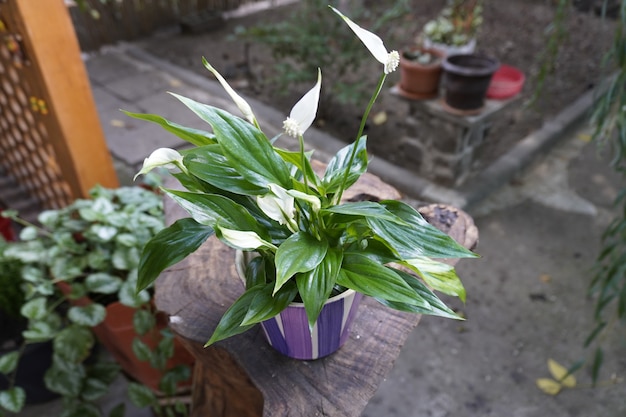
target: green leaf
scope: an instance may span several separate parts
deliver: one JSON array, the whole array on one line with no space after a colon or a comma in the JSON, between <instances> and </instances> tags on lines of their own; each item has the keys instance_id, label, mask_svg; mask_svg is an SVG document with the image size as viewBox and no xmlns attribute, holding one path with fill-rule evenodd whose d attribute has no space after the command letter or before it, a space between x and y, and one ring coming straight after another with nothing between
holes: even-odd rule
<instances>
[{"instance_id":1,"label":"green leaf","mask_svg":"<svg viewBox=\"0 0 626 417\"><path fill-rule=\"evenodd\" d=\"M110 385L117 377L120 373L120 366L116 362L104 361L97 361L89 367L88 372L88 377L98 379Z\"/></svg>"},{"instance_id":2,"label":"green leaf","mask_svg":"<svg viewBox=\"0 0 626 417\"><path fill-rule=\"evenodd\" d=\"M137 291L136 289L138 284L137 284L136 280L129 279L123 283L118 294L119 302L124 305L134 308L139 308L150 301L151 296L147 290L143 290Z\"/></svg>"},{"instance_id":3,"label":"green leaf","mask_svg":"<svg viewBox=\"0 0 626 417\"><path fill-rule=\"evenodd\" d=\"M0 391L0 406L5 409L11 412L15 413L19 413L22 409L25 403L26 398L26 394L24 390L20 387L13 387L4 391Z\"/></svg>"},{"instance_id":4,"label":"green leaf","mask_svg":"<svg viewBox=\"0 0 626 417\"><path fill-rule=\"evenodd\" d=\"M106 311L105 307L99 304L93 303L86 306L73 306L68 311L68 318L73 322L79 325L93 327L103 322L106 316Z\"/></svg>"},{"instance_id":5,"label":"green leaf","mask_svg":"<svg viewBox=\"0 0 626 417\"><path fill-rule=\"evenodd\" d=\"M599 323L598 323L596 327L594 329L589 335L586 339L584 343L584 347L587 348L596 338L600 333L606 326L607 322L603 321Z\"/></svg>"},{"instance_id":6,"label":"green leaf","mask_svg":"<svg viewBox=\"0 0 626 417\"><path fill-rule=\"evenodd\" d=\"M246 195L257 195L267 192L267 187L261 187L251 183L245 179L242 175L229 165L228 160L221 152L221 147L218 145L210 145L195 149L185 156L184 163L192 175L222 190L234 193Z\"/></svg>"},{"instance_id":7,"label":"green leaf","mask_svg":"<svg viewBox=\"0 0 626 417\"><path fill-rule=\"evenodd\" d=\"M382 205L375 202L364 201L362 202L352 202L330 207L322 210L322 212L340 214L349 216L353 216L376 219L380 221L389 221L406 227L407 225L403 220L391 213Z\"/></svg>"},{"instance_id":8,"label":"green leaf","mask_svg":"<svg viewBox=\"0 0 626 417\"><path fill-rule=\"evenodd\" d=\"M211 125L225 157L229 160L231 165L245 178L251 183L261 187L266 187L268 183L274 183L280 185L284 188L289 189L291 184L288 167L282 159L276 152L263 133L253 125L242 119L220 109L200 103L180 95L172 94L176 97L200 117Z\"/></svg>"},{"instance_id":9,"label":"green leaf","mask_svg":"<svg viewBox=\"0 0 626 417\"><path fill-rule=\"evenodd\" d=\"M191 371L189 367L184 365L179 365L166 371L159 382L159 389L167 395L174 395L177 389L177 385L181 382L188 381L191 377Z\"/></svg>"},{"instance_id":10,"label":"green leaf","mask_svg":"<svg viewBox=\"0 0 626 417\"><path fill-rule=\"evenodd\" d=\"M143 290L153 283L163 270L179 262L191 253L198 249L214 232L212 228L201 224L190 218L185 218L177 221L170 226L157 233L145 246L142 253L139 266L137 290Z\"/></svg>"},{"instance_id":11,"label":"green leaf","mask_svg":"<svg viewBox=\"0 0 626 417\"><path fill-rule=\"evenodd\" d=\"M250 214L246 208L223 196L216 194L208 194L192 193L184 191L168 190L163 190L192 216L197 222L214 228L218 227L244 231L254 231L263 238L267 238L267 233Z\"/></svg>"},{"instance_id":12,"label":"green leaf","mask_svg":"<svg viewBox=\"0 0 626 417\"><path fill-rule=\"evenodd\" d=\"M148 114L134 113L122 110L127 115L134 118L149 121L158 124L168 131L182 139L196 146L202 146L215 143L214 135L204 131L180 125L170 121L158 115Z\"/></svg>"},{"instance_id":13,"label":"green leaf","mask_svg":"<svg viewBox=\"0 0 626 417\"><path fill-rule=\"evenodd\" d=\"M309 157L304 157L304 167L302 164L302 159L300 151L288 151L283 149L275 148L276 152L287 162L295 166L299 169L301 173L305 173L306 179L309 186L312 186L322 194L326 194L324 190L322 190L322 185L320 179L313 169Z\"/></svg>"},{"instance_id":14,"label":"green leaf","mask_svg":"<svg viewBox=\"0 0 626 417\"><path fill-rule=\"evenodd\" d=\"M221 319L212 335L205 345L205 348L216 342L244 332L252 327L254 325L241 325L248 311L250 305L256 294L262 290L263 286L256 286L245 291L228 309L224 314Z\"/></svg>"},{"instance_id":15,"label":"green leaf","mask_svg":"<svg viewBox=\"0 0 626 417\"><path fill-rule=\"evenodd\" d=\"M599 377L599 373L603 363L604 357L604 353L601 347L598 347L595 352L592 364L592 377L593 385L595 386L597 382Z\"/></svg>"},{"instance_id":16,"label":"green leaf","mask_svg":"<svg viewBox=\"0 0 626 417\"><path fill-rule=\"evenodd\" d=\"M466 292L464 287L454 268L447 264L426 258L414 258L406 261L406 265L410 267L417 272L432 289L442 292L446 294L459 297L461 301L465 302L466 296Z\"/></svg>"},{"instance_id":17,"label":"green leaf","mask_svg":"<svg viewBox=\"0 0 626 417\"><path fill-rule=\"evenodd\" d=\"M40 320L44 318L48 314L46 302L46 298L42 297L39 297L29 301L23 305L20 311L21 315L31 320Z\"/></svg>"},{"instance_id":18,"label":"green leaf","mask_svg":"<svg viewBox=\"0 0 626 417\"><path fill-rule=\"evenodd\" d=\"M293 276L297 273L301 273L310 271L317 267L326 255L329 246L327 241L320 241L316 239L311 235L305 232L299 231L291 236L280 245L275 255L276 271L277 275L274 290L274 294Z\"/></svg>"},{"instance_id":19,"label":"green leaf","mask_svg":"<svg viewBox=\"0 0 626 417\"><path fill-rule=\"evenodd\" d=\"M156 403L157 400L155 395L147 386L139 384L140 383L130 382L128 386L128 392L129 398L134 405L141 408L144 408L152 406Z\"/></svg>"},{"instance_id":20,"label":"green leaf","mask_svg":"<svg viewBox=\"0 0 626 417\"><path fill-rule=\"evenodd\" d=\"M406 222L410 226L405 226L392 222L371 218L368 221L375 233L383 239L404 259L424 257L437 258L459 258L476 257L476 255L459 244L450 237L424 220L420 213L405 203L394 200L380 201L388 210Z\"/></svg>"},{"instance_id":21,"label":"green leaf","mask_svg":"<svg viewBox=\"0 0 626 417\"><path fill-rule=\"evenodd\" d=\"M52 366L47 370L44 376L44 380L47 388L52 391L68 397L78 397L80 394L86 374L85 368L82 363L66 363L60 364L59 360L55 359Z\"/></svg>"},{"instance_id":22,"label":"green leaf","mask_svg":"<svg viewBox=\"0 0 626 417\"><path fill-rule=\"evenodd\" d=\"M343 252L329 248L322 262L314 269L306 273L298 274L296 277L297 288L305 307L310 328L313 327L325 303L329 298L337 279L341 266L343 258Z\"/></svg>"},{"instance_id":23,"label":"green leaf","mask_svg":"<svg viewBox=\"0 0 626 417\"><path fill-rule=\"evenodd\" d=\"M108 294L112 294L118 291L122 283L122 278L117 277L103 272L99 272L88 275L85 280L85 285L88 292L95 293Z\"/></svg>"},{"instance_id":24,"label":"green leaf","mask_svg":"<svg viewBox=\"0 0 626 417\"><path fill-rule=\"evenodd\" d=\"M68 362L77 363L86 359L89 355L95 343L95 340L92 332L87 328L73 324L64 329L54 338L53 343L54 352L62 359Z\"/></svg>"},{"instance_id":25,"label":"green leaf","mask_svg":"<svg viewBox=\"0 0 626 417\"><path fill-rule=\"evenodd\" d=\"M355 253L345 253L341 271L336 282L343 286L373 297L391 301L397 301L410 304L419 305L424 305L424 301L418 295L396 272L362 255Z\"/></svg>"},{"instance_id":26,"label":"green leaf","mask_svg":"<svg viewBox=\"0 0 626 417\"><path fill-rule=\"evenodd\" d=\"M420 314L433 315L447 318L463 320L463 319L447 306L423 283L416 277L400 270L394 270L424 301L427 305L415 305L390 301L378 298L377 301L384 305L397 310Z\"/></svg>"},{"instance_id":27,"label":"green leaf","mask_svg":"<svg viewBox=\"0 0 626 417\"><path fill-rule=\"evenodd\" d=\"M29 323L29 328L22 333L23 337L30 342L41 342L49 340L55 336L56 332L52 325L45 321L35 321Z\"/></svg>"},{"instance_id":28,"label":"green leaf","mask_svg":"<svg viewBox=\"0 0 626 417\"><path fill-rule=\"evenodd\" d=\"M355 183L362 174L366 171L368 164L368 158L366 148L366 137L364 136L353 143L341 149L331 160L328 164L322 181L328 193L336 193L342 185L346 170L349 169L348 179L344 190L348 188ZM356 145L356 154L352 165L348 167L350 155Z\"/></svg>"},{"instance_id":29,"label":"green leaf","mask_svg":"<svg viewBox=\"0 0 626 417\"><path fill-rule=\"evenodd\" d=\"M16 369L19 362L20 356L19 351L14 351L7 353L0 356L0 373L7 375L12 372Z\"/></svg>"},{"instance_id":30,"label":"green leaf","mask_svg":"<svg viewBox=\"0 0 626 417\"><path fill-rule=\"evenodd\" d=\"M156 318L154 314L149 311L144 309L140 309L135 312L133 316L133 323L135 331L141 336L146 334L150 331L155 328L156 324Z\"/></svg>"},{"instance_id":31,"label":"green leaf","mask_svg":"<svg viewBox=\"0 0 626 417\"><path fill-rule=\"evenodd\" d=\"M152 349L144 342L137 337L132 340L132 348L133 352L137 358L141 361L149 361L153 355Z\"/></svg>"},{"instance_id":32,"label":"green leaf","mask_svg":"<svg viewBox=\"0 0 626 417\"><path fill-rule=\"evenodd\" d=\"M109 390L109 384L105 381L95 378L87 378L84 383L81 393L81 397L85 400L90 401L94 401L100 398L106 394Z\"/></svg>"},{"instance_id":33,"label":"green leaf","mask_svg":"<svg viewBox=\"0 0 626 417\"><path fill-rule=\"evenodd\" d=\"M297 294L297 288L295 282L291 282L284 285L277 293L273 295L273 283L269 283L262 286L250 303L248 311L241 324L243 326L255 324L271 318L275 316L286 308L294 299Z\"/></svg>"}]
</instances>

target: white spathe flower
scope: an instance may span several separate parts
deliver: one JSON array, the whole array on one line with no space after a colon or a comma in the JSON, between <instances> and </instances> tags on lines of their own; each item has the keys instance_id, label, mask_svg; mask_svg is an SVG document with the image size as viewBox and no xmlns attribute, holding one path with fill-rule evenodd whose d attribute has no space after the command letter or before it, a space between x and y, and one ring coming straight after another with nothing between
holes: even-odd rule
<instances>
[{"instance_id":1,"label":"white spathe flower","mask_svg":"<svg viewBox=\"0 0 626 417\"><path fill-rule=\"evenodd\" d=\"M246 119L252 124L256 125L256 119L249 104L235 91L215 68L211 66L207 60L203 57L203 64L217 79L235 103Z\"/></svg>"},{"instance_id":2,"label":"white spathe flower","mask_svg":"<svg viewBox=\"0 0 626 417\"><path fill-rule=\"evenodd\" d=\"M397 51L388 52L381 38L375 34L367 30L362 28L332 6L328 6L344 20L375 58L377 60L384 65L384 71L386 75L396 70L399 64L400 57Z\"/></svg>"},{"instance_id":3,"label":"white spathe flower","mask_svg":"<svg viewBox=\"0 0 626 417\"><path fill-rule=\"evenodd\" d=\"M257 203L259 207L267 216L281 224L286 224L294 233L296 224L294 219L295 215L295 201L293 196L289 195L285 189L276 184L269 184L270 192L262 196L257 196Z\"/></svg>"},{"instance_id":4,"label":"white spathe flower","mask_svg":"<svg viewBox=\"0 0 626 417\"><path fill-rule=\"evenodd\" d=\"M293 107L288 118L283 123L283 128L286 134L292 137L297 138L303 135L306 130L310 127L315 119L318 107L321 88L321 70L318 68L318 77L317 82L314 87L305 94Z\"/></svg>"},{"instance_id":5,"label":"white spathe flower","mask_svg":"<svg viewBox=\"0 0 626 417\"><path fill-rule=\"evenodd\" d=\"M163 167L169 170L172 170L177 168L185 169L182 163L183 159L182 155L178 151L168 148L158 148L150 154L150 156L144 159L144 162L141 170L135 175L134 179L136 179L139 175L148 173L153 169L159 167Z\"/></svg>"},{"instance_id":6,"label":"white spathe flower","mask_svg":"<svg viewBox=\"0 0 626 417\"><path fill-rule=\"evenodd\" d=\"M225 240L235 248L243 250L250 250L257 249L262 246L274 248L275 250L275 246L268 242L263 240L257 233L250 231L242 231L224 228L219 227L219 230L223 239Z\"/></svg>"}]
</instances>

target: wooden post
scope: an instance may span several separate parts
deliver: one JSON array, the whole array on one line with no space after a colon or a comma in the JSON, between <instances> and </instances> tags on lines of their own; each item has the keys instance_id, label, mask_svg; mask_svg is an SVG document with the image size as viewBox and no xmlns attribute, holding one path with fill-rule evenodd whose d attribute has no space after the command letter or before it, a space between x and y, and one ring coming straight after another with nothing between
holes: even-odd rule
<instances>
[{"instance_id":1,"label":"wooden post","mask_svg":"<svg viewBox=\"0 0 626 417\"><path fill-rule=\"evenodd\" d=\"M45 116L39 115L45 127L47 145L52 147L55 161L47 161L57 168L71 191L71 198L85 197L93 186L97 184L108 187L118 187L118 182L97 113L87 74L80 54L80 50L69 13L63 0L49 0L44 7L41 2L29 0L11 0L0 6L3 10L8 9L11 21L8 32L21 34L25 64L18 74L33 85L47 108Z\"/></svg>"}]
</instances>

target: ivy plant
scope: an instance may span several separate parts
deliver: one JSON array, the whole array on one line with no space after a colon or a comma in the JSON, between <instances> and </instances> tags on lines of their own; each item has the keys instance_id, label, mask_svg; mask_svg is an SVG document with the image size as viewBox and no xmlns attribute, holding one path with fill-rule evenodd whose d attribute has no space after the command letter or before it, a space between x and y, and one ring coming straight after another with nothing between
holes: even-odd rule
<instances>
[{"instance_id":1,"label":"ivy plant","mask_svg":"<svg viewBox=\"0 0 626 417\"><path fill-rule=\"evenodd\" d=\"M48 389L62 395L64 407L63 417L86 417L103 415L96 404L119 374L120 366L98 351L98 344L93 328L105 321L107 304L117 301L135 310L133 324L138 337L133 341L133 351L139 360L148 361L153 367L165 372L158 389L165 395L175 396L178 382L190 379L190 370L182 365L167 370L167 362L174 352L174 335L166 328L155 350L150 348L140 337L156 330L156 312L151 303L152 295L151 287L136 293L138 263L143 245L165 226L161 195L140 187L127 187L108 189L98 186L91 190L91 199L79 199L69 206L58 210L48 210L39 214L37 225L25 221L12 212L3 212L23 226L18 242L5 243L0 254L0 265L5 261L17 265L23 298L19 311L28 324L22 334L23 345L52 340L53 350L52 366L45 373L45 383ZM25 403L25 391L13 382L23 348L0 357L0 372L9 376L10 388L0 392L0 411L20 412ZM172 404L169 410L159 405L157 395L147 386L131 381L128 392L130 400L140 407L153 407L158 415L171 415L174 409L181 413L185 407L180 404ZM124 404L120 403L112 412L111 416L124 416ZM88 297L89 303L76 302Z\"/></svg>"}]
</instances>

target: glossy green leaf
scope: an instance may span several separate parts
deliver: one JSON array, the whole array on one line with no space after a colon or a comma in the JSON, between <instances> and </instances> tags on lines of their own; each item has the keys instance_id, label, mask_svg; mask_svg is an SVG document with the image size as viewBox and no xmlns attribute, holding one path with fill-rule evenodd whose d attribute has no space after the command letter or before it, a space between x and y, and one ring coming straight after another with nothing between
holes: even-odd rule
<instances>
[{"instance_id":1,"label":"glossy green leaf","mask_svg":"<svg viewBox=\"0 0 626 417\"><path fill-rule=\"evenodd\" d=\"M392 200L380 201L388 210L406 222L409 226L401 225L372 218L367 219L375 233L386 241L402 258L407 259L423 257L440 258L459 258L476 257L476 255L459 244L447 235L428 223L417 211L410 206L400 201Z\"/></svg>"},{"instance_id":2,"label":"glossy green leaf","mask_svg":"<svg viewBox=\"0 0 626 417\"><path fill-rule=\"evenodd\" d=\"M122 110L126 115L134 118L149 121L157 124L182 139L194 145L199 146L207 145L216 142L213 135L204 131L180 125L170 121L158 115L150 114L135 113Z\"/></svg>"},{"instance_id":3,"label":"glossy green leaf","mask_svg":"<svg viewBox=\"0 0 626 417\"><path fill-rule=\"evenodd\" d=\"M353 162L349 169L348 181L345 185L345 189L349 188L366 171L368 164L368 158L366 148L366 137L364 136L358 140L351 144L341 149L331 160L328 164L322 182L329 193L337 193L343 182L346 170L348 169L349 159L354 147L356 146L356 154Z\"/></svg>"},{"instance_id":4,"label":"glossy green leaf","mask_svg":"<svg viewBox=\"0 0 626 417\"><path fill-rule=\"evenodd\" d=\"M177 221L170 226L157 233L146 245L143 250L140 261L138 275L137 290L143 290L153 283L162 271L171 266L179 262L200 247L214 232L212 228L201 224L190 218L185 218Z\"/></svg>"},{"instance_id":5,"label":"glossy green leaf","mask_svg":"<svg viewBox=\"0 0 626 417\"><path fill-rule=\"evenodd\" d=\"M298 151L291 151L275 148L276 152L287 162L293 165L299 169L301 173L305 173L306 179L309 186L312 186L322 194L326 194L322 187L321 180L315 172L311 164L309 157L305 155L304 161L304 165L303 165L301 153Z\"/></svg>"},{"instance_id":6,"label":"glossy green leaf","mask_svg":"<svg viewBox=\"0 0 626 417\"><path fill-rule=\"evenodd\" d=\"M173 94L176 97L200 117L211 125L225 156L239 173L250 182L261 187L266 187L268 183L274 183L288 189L291 183L288 168L282 159L276 152L263 133L251 124L244 120L220 109L200 103L185 97Z\"/></svg>"},{"instance_id":7,"label":"glossy green leaf","mask_svg":"<svg viewBox=\"0 0 626 417\"><path fill-rule=\"evenodd\" d=\"M25 403L26 397L26 393L23 388L16 386L4 391L0 391L0 407L14 413L19 413L22 409Z\"/></svg>"},{"instance_id":8,"label":"glossy green leaf","mask_svg":"<svg viewBox=\"0 0 626 417\"><path fill-rule=\"evenodd\" d=\"M395 271L380 264L362 255L355 253L345 253L342 268L337 280L338 284L370 296L387 300L419 305L423 304L423 300L417 294Z\"/></svg>"},{"instance_id":9,"label":"glossy green leaf","mask_svg":"<svg viewBox=\"0 0 626 417\"><path fill-rule=\"evenodd\" d=\"M197 222L214 228L219 227L235 230L248 231L253 231L262 237L267 237L267 233L260 226L251 214L243 207L232 200L217 194L207 194L191 193L183 191L171 190L163 190L192 216Z\"/></svg>"},{"instance_id":10,"label":"glossy green leaf","mask_svg":"<svg viewBox=\"0 0 626 417\"><path fill-rule=\"evenodd\" d=\"M89 355L95 343L95 339L93 333L87 328L76 325L70 325L61 331L53 340L53 347L56 354L65 361L73 363L77 363L86 359Z\"/></svg>"},{"instance_id":11,"label":"glossy green leaf","mask_svg":"<svg viewBox=\"0 0 626 417\"><path fill-rule=\"evenodd\" d=\"M6 375L14 371L17 367L20 358L20 354L18 350L6 353L5 353L0 356L0 373Z\"/></svg>"},{"instance_id":12,"label":"glossy green leaf","mask_svg":"<svg viewBox=\"0 0 626 417\"><path fill-rule=\"evenodd\" d=\"M463 319L447 306L418 278L403 271L399 270L395 270L398 275L418 294L425 303L425 305L415 305L384 300L377 297L377 301L386 306L402 311L420 314L431 315L454 319Z\"/></svg>"},{"instance_id":13,"label":"glossy green leaf","mask_svg":"<svg viewBox=\"0 0 626 417\"><path fill-rule=\"evenodd\" d=\"M406 227L406 223L401 219L388 211L383 205L375 202L364 201L362 202L345 203L340 205L330 207L322 210L325 213L333 213L342 215L376 219L380 221L393 222Z\"/></svg>"},{"instance_id":14,"label":"glossy green leaf","mask_svg":"<svg viewBox=\"0 0 626 417\"><path fill-rule=\"evenodd\" d=\"M192 175L222 190L234 193L246 195L258 195L267 192L267 187L263 187L253 184L247 180L238 172L228 164L228 160L221 152L221 147L217 144L194 149L185 156L184 163Z\"/></svg>"},{"instance_id":15,"label":"glossy green leaf","mask_svg":"<svg viewBox=\"0 0 626 417\"><path fill-rule=\"evenodd\" d=\"M140 408L144 408L152 406L156 403L157 399L155 395L150 388L144 385L133 382L128 383L128 394L129 398L134 405Z\"/></svg>"},{"instance_id":16,"label":"glossy green leaf","mask_svg":"<svg viewBox=\"0 0 626 417\"><path fill-rule=\"evenodd\" d=\"M49 340L55 336L56 332L52 325L45 321L36 321L29 323L29 329L22 332L23 337L30 342L43 342Z\"/></svg>"},{"instance_id":17,"label":"glossy green leaf","mask_svg":"<svg viewBox=\"0 0 626 417\"><path fill-rule=\"evenodd\" d=\"M93 327L103 322L106 316L106 311L105 307L96 303L85 306L72 306L68 311L68 317L72 322L82 326L86 326Z\"/></svg>"},{"instance_id":18,"label":"glossy green leaf","mask_svg":"<svg viewBox=\"0 0 626 417\"><path fill-rule=\"evenodd\" d=\"M465 302L466 296L466 292L464 287L454 268L447 264L426 258L413 258L405 262L416 271L432 289L442 292L446 294L459 297L461 301Z\"/></svg>"},{"instance_id":19,"label":"glossy green leaf","mask_svg":"<svg viewBox=\"0 0 626 417\"><path fill-rule=\"evenodd\" d=\"M328 241L319 241L309 234L301 231L290 236L286 241L281 244L276 252L275 261L277 275L274 290L274 294L292 277L297 273L301 273L310 271L317 267L324 258L328 249Z\"/></svg>"},{"instance_id":20,"label":"glossy green leaf","mask_svg":"<svg viewBox=\"0 0 626 417\"><path fill-rule=\"evenodd\" d=\"M273 295L273 283L269 283L262 286L251 301L246 314L241 324L245 326L255 324L271 318L275 316L286 308L294 299L298 292L295 282L291 282L282 286L277 293Z\"/></svg>"},{"instance_id":21,"label":"glossy green leaf","mask_svg":"<svg viewBox=\"0 0 626 417\"><path fill-rule=\"evenodd\" d=\"M205 345L206 347L216 342L241 333L251 328L254 325L241 325L248 311L248 308L255 296L262 290L263 286L256 286L246 290L228 309L223 315L214 332Z\"/></svg>"},{"instance_id":22,"label":"glossy green leaf","mask_svg":"<svg viewBox=\"0 0 626 417\"><path fill-rule=\"evenodd\" d=\"M104 272L99 272L88 275L85 280L85 286L87 291L93 293L112 294L116 292L120 289L122 282L121 278L108 274Z\"/></svg>"},{"instance_id":23,"label":"glossy green leaf","mask_svg":"<svg viewBox=\"0 0 626 417\"><path fill-rule=\"evenodd\" d=\"M341 266L343 258L343 252L330 248L327 252L322 262L314 270L296 275L296 282L299 294L304 304L310 329L313 327L326 301L328 300L336 282Z\"/></svg>"},{"instance_id":24,"label":"glossy green leaf","mask_svg":"<svg viewBox=\"0 0 626 417\"><path fill-rule=\"evenodd\" d=\"M89 366L87 373L88 377L91 378L98 379L105 382L107 384L111 384L117 377L120 373L120 366L117 362L107 361L97 361Z\"/></svg>"}]
</instances>

